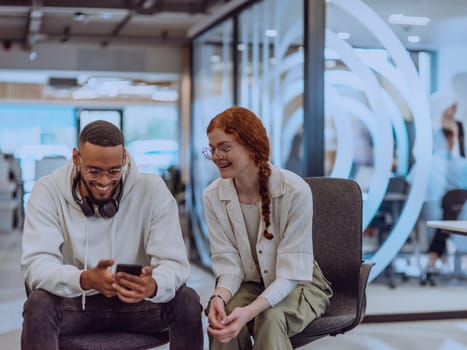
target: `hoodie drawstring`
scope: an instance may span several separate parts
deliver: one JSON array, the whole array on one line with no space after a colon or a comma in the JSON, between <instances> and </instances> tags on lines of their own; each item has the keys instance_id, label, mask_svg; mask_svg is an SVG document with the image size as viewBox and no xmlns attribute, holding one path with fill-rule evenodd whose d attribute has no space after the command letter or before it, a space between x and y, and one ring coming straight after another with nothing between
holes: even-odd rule
<instances>
[{"instance_id":1,"label":"hoodie drawstring","mask_svg":"<svg viewBox=\"0 0 467 350\"><path fill-rule=\"evenodd\" d=\"M84 271L86 271L88 267L88 251L89 231L89 227L88 220L85 220L85 233L86 231L85 238L85 252L84 267ZM86 298L86 293L83 289L82 296L82 308L83 312L85 310Z\"/></svg>"},{"instance_id":2,"label":"hoodie drawstring","mask_svg":"<svg viewBox=\"0 0 467 350\"><path fill-rule=\"evenodd\" d=\"M88 254L89 248L88 250L89 240L89 225L88 220L85 220L85 247L84 268L85 272L88 268ZM114 260L114 251L115 229L115 220L112 220L111 227L111 240L110 244L111 248L111 254L110 258ZM83 312L85 310L86 298L86 293L83 289L82 296L82 308Z\"/></svg>"}]
</instances>

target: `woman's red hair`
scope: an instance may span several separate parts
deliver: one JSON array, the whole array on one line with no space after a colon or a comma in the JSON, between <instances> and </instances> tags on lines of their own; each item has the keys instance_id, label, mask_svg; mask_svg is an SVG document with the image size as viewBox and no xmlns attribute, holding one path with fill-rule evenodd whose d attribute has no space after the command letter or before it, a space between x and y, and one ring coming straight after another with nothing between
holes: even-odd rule
<instances>
[{"instance_id":1,"label":"woman's red hair","mask_svg":"<svg viewBox=\"0 0 467 350\"><path fill-rule=\"evenodd\" d=\"M258 191L260 195L262 204L262 215L265 225L264 236L269 239L273 238L272 234L267 231L270 224L270 202L271 200L268 188L268 181L271 171L269 164L270 145L266 130L260 119L251 111L242 107L234 106L216 115L210 122L207 128L207 134L215 129L219 129L228 134L233 135L236 141L242 145L249 151L250 155L259 169L259 186Z\"/></svg>"}]
</instances>

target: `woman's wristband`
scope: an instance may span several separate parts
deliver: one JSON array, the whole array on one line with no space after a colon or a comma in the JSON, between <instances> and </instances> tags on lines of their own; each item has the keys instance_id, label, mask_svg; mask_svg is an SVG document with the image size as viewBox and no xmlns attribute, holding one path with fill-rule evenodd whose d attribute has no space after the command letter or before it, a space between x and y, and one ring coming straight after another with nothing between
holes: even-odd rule
<instances>
[{"instance_id":1,"label":"woman's wristband","mask_svg":"<svg viewBox=\"0 0 467 350\"><path fill-rule=\"evenodd\" d=\"M217 298L221 299L224 305L224 307L226 306L226 302L222 296L218 294L214 294L210 297L209 301L209 303L212 299L217 297Z\"/></svg>"}]
</instances>

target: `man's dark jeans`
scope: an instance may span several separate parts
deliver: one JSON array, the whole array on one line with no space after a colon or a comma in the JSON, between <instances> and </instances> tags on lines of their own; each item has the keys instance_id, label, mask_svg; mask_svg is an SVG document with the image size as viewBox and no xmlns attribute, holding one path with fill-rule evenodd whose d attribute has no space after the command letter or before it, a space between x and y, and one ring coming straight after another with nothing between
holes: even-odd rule
<instances>
[{"instance_id":1,"label":"man's dark jeans","mask_svg":"<svg viewBox=\"0 0 467 350\"><path fill-rule=\"evenodd\" d=\"M197 293L189 287L182 286L171 301L158 304L146 301L132 304L123 303L116 297L108 298L100 294L86 297L86 307L83 312L82 308L81 297L73 298L63 298L39 289L31 292L24 306L23 315L23 328L21 338L21 344L22 350L50 350L59 349L59 335L74 335L114 331L121 331L148 334L156 334L161 331L168 328L170 332L170 350L203 350L203 334L201 318L202 307Z\"/></svg>"}]
</instances>

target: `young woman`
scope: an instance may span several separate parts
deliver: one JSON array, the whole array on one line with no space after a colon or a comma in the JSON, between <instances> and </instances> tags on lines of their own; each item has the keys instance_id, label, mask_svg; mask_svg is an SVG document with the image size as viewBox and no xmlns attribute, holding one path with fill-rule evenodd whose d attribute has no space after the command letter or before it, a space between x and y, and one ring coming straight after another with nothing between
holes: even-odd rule
<instances>
[{"instance_id":1,"label":"young woman","mask_svg":"<svg viewBox=\"0 0 467 350\"><path fill-rule=\"evenodd\" d=\"M207 187L202 198L208 225L212 259L212 266L216 279L216 286L207 308L209 327L210 349L252 349L251 334L254 338L254 349L272 350L277 349L292 349L289 337L301 332L309 323L324 313L328 306L333 292L314 259L312 240L312 195L309 185L299 176L289 171L277 168L269 162L270 146L266 131L259 118L249 110L241 107L231 107L213 118L206 129L210 147L203 149L203 154L214 162L220 173L220 177Z\"/></svg>"}]
</instances>

